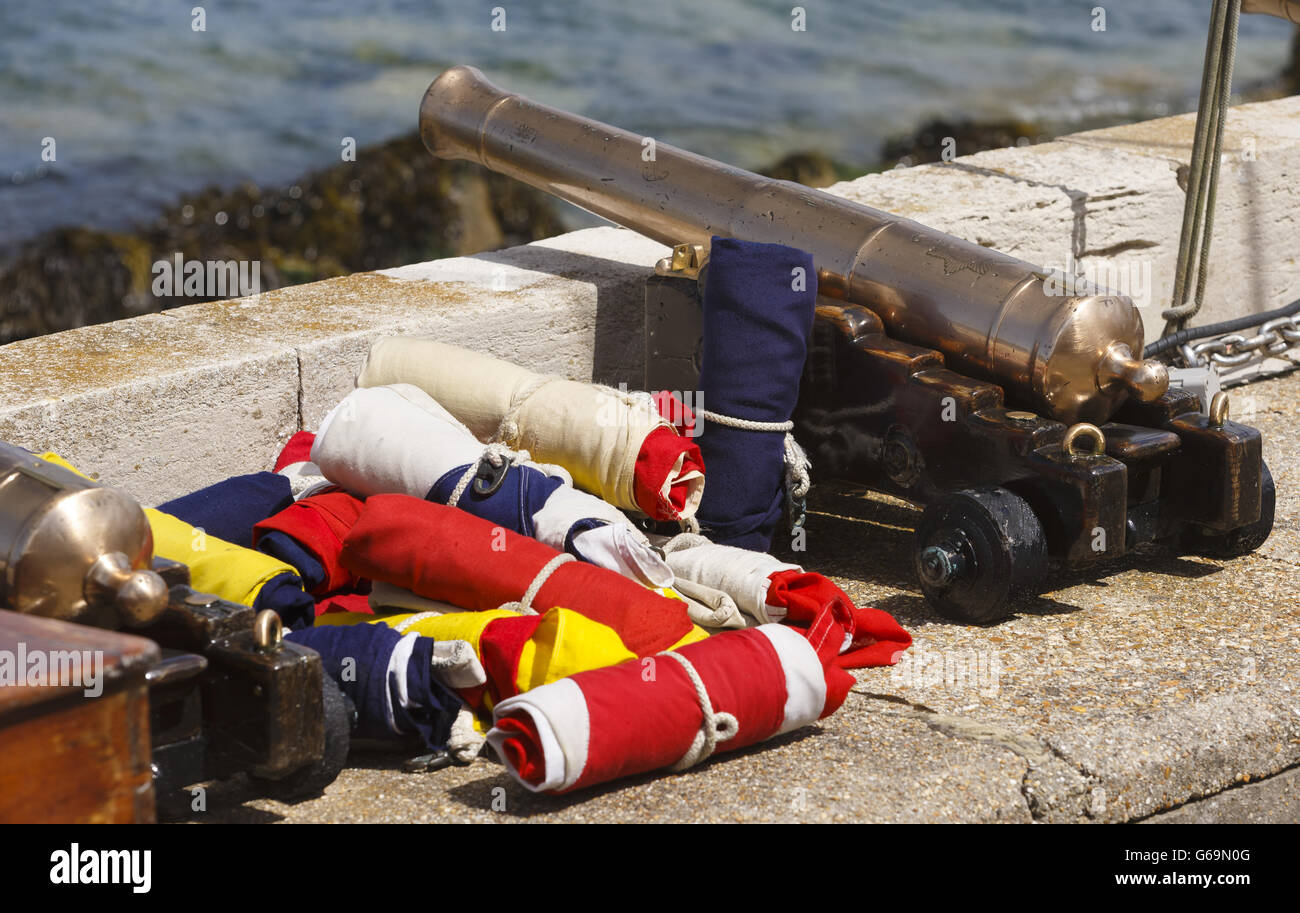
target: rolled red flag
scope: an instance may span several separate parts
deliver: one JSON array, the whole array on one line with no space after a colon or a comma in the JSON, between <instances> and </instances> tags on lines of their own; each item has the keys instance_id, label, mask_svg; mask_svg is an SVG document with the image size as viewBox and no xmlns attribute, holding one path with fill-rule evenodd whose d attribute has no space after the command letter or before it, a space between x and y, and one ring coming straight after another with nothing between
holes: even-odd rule
<instances>
[{"instance_id":1,"label":"rolled red flag","mask_svg":"<svg viewBox=\"0 0 1300 913\"><path fill-rule=\"evenodd\" d=\"M580 673L504 700L494 708L494 727L486 737L516 779L530 791L560 793L663 768L684 769L707 758L712 752L737 750L806 725L838 709L853 682L852 676L835 666L827 666L802 634L780 624L727 632L665 654Z\"/></svg>"},{"instance_id":2,"label":"rolled red flag","mask_svg":"<svg viewBox=\"0 0 1300 913\"><path fill-rule=\"evenodd\" d=\"M303 548L320 564L319 574L307 574L303 577L312 581L310 591L317 596L355 587L361 580L339 563L344 539L361 513L364 502L348 493L335 489L306 497L269 518L256 524L253 529L255 547L273 554L298 566L284 551L268 546L265 540L268 534L277 532L288 537Z\"/></svg>"},{"instance_id":3,"label":"rolled red flag","mask_svg":"<svg viewBox=\"0 0 1300 913\"><path fill-rule=\"evenodd\" d=\"M896 664L912 642L912 636L888 613L877 608L856 606L834 582L820 574L795 569L776 572L770 576L766 599L769 606L780 606L786 610L785 622L810 629L821 615L829 614L843 631L843 641L833 664L845 669Z\"/></svg>"},{"instance_id":4,"label":"rolled red flag","mask_svg":"<svg viewBox=\"0 0 1300 913\"><path fill-rule=\"evenodd\" d=\"M659 427L650 432L644 439L636 456L633 479L636 506L640 511L657 520L677 520L694 516L695 504L691 501L698 489L689 484L690 480L702 478L705 469L698 445L691 439L679 435L673 428Z\"/></svg>"},{"instance_id":5,"label":"rolled red flag","mask_svg":"<svg viewBox=\"0 0 1300 913\"><path fill-rule=\"evenodd\" d=\"M422 596L473 610L489 610L520 600L542 572L564 553L458 509L405 495L376 495L368 498L342 546L341 565L359 577L389 582ZM553 566L531 603L538 613L554 607L565 607L614 629L629 650L640 656L664 650L700 632L689 620L684 602L662 596L615 572L583 562L571 561Z\"/></svg>"},{"instance_id":6,"label":"rolled red flag","mask_svg":"<svg viewBox=\"0 0 1300 913\"><path fill-rule=\"evenodd\" d=\"M288 466L297 463L310 461L310 454L315 438L315 433L306 430L297 432L291 436L282 449L274 465L274 471L279 472Z\"/></svg>"}]
</instances>

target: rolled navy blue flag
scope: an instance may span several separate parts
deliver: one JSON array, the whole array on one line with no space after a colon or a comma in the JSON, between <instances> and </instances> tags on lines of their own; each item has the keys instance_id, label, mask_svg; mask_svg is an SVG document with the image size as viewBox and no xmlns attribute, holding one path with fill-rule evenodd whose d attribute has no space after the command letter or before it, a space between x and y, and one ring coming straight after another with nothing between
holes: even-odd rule
<instances>
[{"instance_id":1,"label":"rolled navy blue flag","mask_svg":"<svg viewBox=\"0 0 1300 913\"><path fill-rule=\"evenodd\" d=\"M713 237L703 293L703 339L700 384L703 410L734 418L763 422L787 422L794 412L814 315L818 285L812 255L790 247ZM698 441L708 474L698 518L703 532L717 543L766 552L784 511L784 432L743 430L704 418Z\"/></svg>"},{"instance_id":2,"label":"rolled navy blue flag","mask_svg":"<svg viewBox=\"0 0 1300 913\"><path fill-rule=\"evenodd\" d=\"M297 570L302 581L302 589L313 594L326 582L326 572L322 563L312 552L286 533L272 528L261 534L257 542L257 549L290 565Z\"/></svg>"},{"instance_id":3,"label":"rolled navy blue flag","mask_svg":"<svg viewBox=\"0 0 1300 913\"><path fill-rule=\"evenodd\" d=\"M564 486L560 479L546 474L532 466L507 466L499 488L491 494L482 494L471 485L466 488L457 502L457 507L495 524L533 538L538 538L534 519L554 493ZM575 540L582 533L608 524L606 520L585 517L569 525L562 548L581 560L592 562L594 558L584 554ZM470 464L454 468L445 474L433 486L424 499L445 505Z\"/></svg>"},{"instance_id":4,"label":"rolled navy blue flag","mask_svg":"<svg viewBox=\"0 0 1300 913\"><path fill-rule=\"evenodd\" d=\"M236 476L159 505L158 509L203 530L208 534L247 548L253 547L253 526L293 504L290 479L275 472L260 472L252 474Z\"/></svg>"},{"instance_id":5,"label":"rolled navy blue flag","mask_svg":"<svg viewBox=\"0 0 1300 913\"><path fill-rule=\"evenodd\" d=\"M453 723L461 706L460 697L433 676L434 639L413 634L406 637L384 624L360 624L314 627L286 634L286 639L318 651L322 657L325 673L332 677L357 708L357 721L353 733L356 738L394 740L417 734L429 751L445 751Z\"/></svg>"},{"instance_id":6,"label":"rolled navy blue flag","mask_svg":"<svg viewBox=\"0 0 1300 913\"><path fill-rule=\"evenodd\" d=\"M275 611L286 628L297 629L311 626L315 621L316 607L314 598L303 589L303 580L296 574L287 571L272 578L263 585L254 600L253 608L257 611L268 609Z\"/></svg>"},{"instance_id":7,"label":"rolled navy blue flag","mask_svg":"<svg viewBox=\"0 0 1300 913\"><path fill-rule=\"evenodd\" d=\"M456 506L461 509L498 525L530 537L536 537L534 519L555 491L563 486L562 480L545 474L532 466L512 466L504 467L504 475L498 488L490 494L481 494L472 484L465 488ZM444 505L448 502L459 481L472 464L465 464L451 469L437 480L424 498Z\"/></svg>"}]
</instances>

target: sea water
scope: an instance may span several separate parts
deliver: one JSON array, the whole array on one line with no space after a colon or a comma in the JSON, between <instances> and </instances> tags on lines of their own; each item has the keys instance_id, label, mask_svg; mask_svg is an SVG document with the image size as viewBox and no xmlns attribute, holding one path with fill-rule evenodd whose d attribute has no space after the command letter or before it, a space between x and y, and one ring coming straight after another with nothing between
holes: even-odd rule
<instances>
[{"instance_id":1,"label":"sea water","mask_svg":"<svg viewBox=\"0 0 1300 913\"><path fill-rule=\"evenodd\" d=\"M348 137L360 148L415 129L421 93L442 69L461 62L478 66L502 87L743 166L761 167L794 150L819 150L854 167L878 162L882 138L914 129L926 117L1022 118L1062 132L1077 124L1155 116L1195 107L1210 0L741 0L375 0L233 0L162 3L148 0L5 0L0 3L0 249L44 229L69 223L109 228L151 218L181 193L248 180L267 186L339 161ZM1274 76L1286 62L1291 27L1277 19L1244 16L1236 85Z\"/></svg>"}]
</instances>

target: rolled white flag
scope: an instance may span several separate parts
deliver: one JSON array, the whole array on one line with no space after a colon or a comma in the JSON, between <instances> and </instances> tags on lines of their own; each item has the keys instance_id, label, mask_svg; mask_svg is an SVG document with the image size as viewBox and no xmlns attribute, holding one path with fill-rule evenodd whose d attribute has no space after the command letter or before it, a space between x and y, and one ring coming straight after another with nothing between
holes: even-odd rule
<instances>
[{"instance_id":1,"label":"rolled white flag","mask_svg":"<svg viewBox=\"0 0 1300 913\"><path fill-rule=\"evenodd\" d=\"M622 512L594 496L572 488L565 476L499 446L487 451L460 422L424 391L409 384L354 389L323 419L313 444L310 457L326 478L360 497L389 493L405 494L452 505L655 588L673 584L673 572ZM494 480L499 488L481 492L474 482L476 467L491 469L495 459Z\"/></svg>"},{"instance_id":2,"label":"rolled white flag","mask_svg":"<svg viewBox=\"0 0 1300 913\"><path fill-rule=\"evenodd\" d=\"M771 575L784 571L802 571L799 566L781 561L769 554L735 547L715 544L703 536L686 533L658 541L677 580L679 588L686 581L720 591L730 596L739 610L752 619L751 625L784 621L787 613L784 606L767 604Z\"/></svg>"},{"instance_id":3,"label":"rolled white flag","mask_svg":"<svg viewBox=\"0 0 1300 913\"><path fill-rule=\"evenodd\" d=\"M514 449L526 449L538 459L562 465L571 473L576 487L597 495L620 509L642 512L658 520L687 521L697 513L704 487L703 465L696 442L678 435L672 423L663 418L649 396L537 373L488 355L430 339L387 336L376 341L356 382L360 388L409 382L423 389L466 424L473 435L482 442L499 441Z\"/></svg>"}]
</instances>

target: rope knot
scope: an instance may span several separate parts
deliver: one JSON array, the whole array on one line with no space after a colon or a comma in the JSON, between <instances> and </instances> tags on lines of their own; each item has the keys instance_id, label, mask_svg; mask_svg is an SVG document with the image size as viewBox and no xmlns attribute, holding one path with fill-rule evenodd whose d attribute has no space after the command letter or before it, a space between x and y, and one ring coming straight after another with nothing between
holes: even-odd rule
<instances>
[{"instance_id":1,"label":"rope knot","mask_svg":"<svg viewBox=\"0 0 1300 913\"><path fill-rule=\"evenodd\" d=\"M519 427L516 421L509 419L502 422L494 436L498 442L513 443L517 441L520 431Z\"/></svg>"},{"instance_id":2,"label":"rope knot","mask_svg":"<svg viewBox=\"0 0 1300 913\"><path fill-rule=\"evenodd\" d=\"M481 494L490 495L498 489L510 467L521 465L531 460L531 456L527 450L513 451L503 443L496 442L486 444L477 462L469 465L453 489L447 501L448 506L455 507L472 482ZM482 483L474 483L485 467L493 471L485 474Z\"/></svg>"},{"instance_id":3,"label":"rope knot","mask_svg":"<svg viewBox=\"0 0 1300 913\"><path fill-rule=\"evenodd\" d=\"M495 432L489 440L493 442L513 444L518 442L521 431L518 420L521 411L528 399L545 385L560 378L554 375L535 375L514 392L509 406L502 416Z\"/></svg>"},{"instance_id":4,"label":"rope knot","mask_svg":"<svg viewBox=\"0 0 1300 913\"><path fill-rule=\"evenodd\" d=\"M680 663L694 687L702 714L701 725L685 755L669 768L675 772L681 772L694 766L712 755L718 743L734 738L739 733L739 722L732 713L715 711L710 697L698 672L688 658L676 652L667 651L658 655L670 657Z\"/></svg>"},{"instance_id":5,"label":"rope knot","mask_svg":"<svg viewBox=\"0 0 1300 913\"><path fill-rule=\"evenodd\" d=\"M736 736L739 731L739 723L735 715L725 712L719 712L714 714L711 722L713 726L715 743L728 740Z\"/></svg>"}]
</instances>

